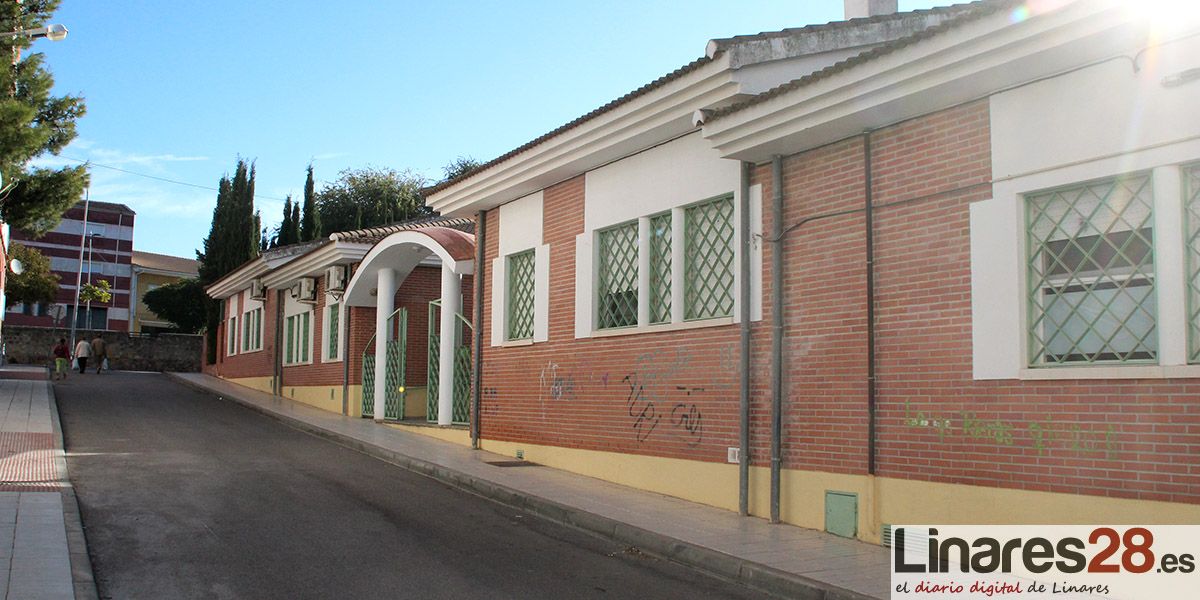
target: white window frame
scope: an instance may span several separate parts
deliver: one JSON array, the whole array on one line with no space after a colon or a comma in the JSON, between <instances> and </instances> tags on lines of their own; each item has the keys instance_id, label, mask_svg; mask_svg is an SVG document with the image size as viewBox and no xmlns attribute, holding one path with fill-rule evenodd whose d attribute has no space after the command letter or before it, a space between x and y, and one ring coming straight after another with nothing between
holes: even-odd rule
<instances>
[{"instance_id":1,"label":"white window frame","mask_svg":"<svg viewBox=\"0 0 1200 600\"><path fill-rule=\"evenodd\" d=\"M543 193L539 191L504 205L489 214L498 214L499 226L498 255L492 260L491 346L523 346L549 341L549 292L550 246L543 243ZM534 276L533 332L530 338L511 340L506 339L509 329L508 317L509 281L508 273L509 257L530 250L534 252Z\"/></svg>"},{"instance_id":2,"label":"white window frame","mask_svg":"<svg viewBox=\"0 0 1200 600\"><path fill-rule=\"evenodd\" d=\"M238 316L235 315L228 318L227 323L227 350L227 356L231 357L237 355L240 336L238 330Z\"/></svg>"},{"instance_id":3,"label":"white window frame","mask_svg":"<svg viewBox=\"0 0 1200 600\"><path fill-rule=\"evenodd\" d=\"M322 362L342 362L342 350L345 339L347 310L344 303L334 299L332 295L326 294L325 304L322 310L322 331L326 333L322 337ZM331 316L336 306L338 317L338 323L335 332L337 339L331 351L329 331L330 331Z\"/></svg>"},{"instance_id":4,"label":"white window frame","mask_svg":"<svg viewBox=\"0 0 1200 600\"><path fill-rule=\"evenodd\" d=\"M264 332L262 318L264 311L262 305L258 306L252 306L242 313L243 324L242 325L242 353L247 353L261 351L263 347L263 342L262 340ZM246 323L250 323L251 335L245 336Z\"/></svg>"},{"instance_id":5,"label":"white window frame","mask_svg":"<svg viewBox=\"0 0 1200 600\"><path fill-rule=\"evenodd\" d=\"M281 338L283 362L283 366L291 366L314 364L313 341L315 337L315 323L313 306L309 304L300 302L285 294L284 307L284 320ZM303 324L306 317L309 325L308 337L304 340ZM292 352L288 353L289 341L292 345ZM301 349L307 349L306 357L300 358L306 354ZM289 324L291 328L289 335Z\"/></svg>"},{"instance_id":6,"label":"white window frame","mask_svg":"<svg viewBox=\"0 0 1200 600\"><path fill-rule=\"evenodd\" d=\"M1195 161L1200 154L1163 153L1133 153L1114 159L1074 165L997 182L993 188L993 198L970 204L971 285L973 376L976 380L1016 379L1036 380L1121 379L1200 377L1200 365L1187 364L1188 336L1185 229L1183 206L1182 166ZM1158 347L1156 363L1102 364L1073 366L1031 367L1028 336L1026 195L1043 190L1149 170L1153 194L1153 239Z\"/></svg>"},{"instance_id":7,"label":"white window frame","mask_svg":"<svg viewBox=\"0 0 1200 600\"><path fill-rule=\"evenodd\" d=\"M239 297L236 295L227 299L226 340L226 356L231 357L237 355L241 345L240 342Z\"/></svg>"},{"instance_id":8,"label":"white window frame","mask_svg":"<svg viewBox=\"0 0 1200 600\"><path fill-rule=\"evenodd\" d=\"M577 269L587 277L588 307L589 314L585 316L586 330L580 330L578 320L576 337L604 337L725 325L740 322L740 255L743 250L739 231L740 205L737 192L727 191L673 207L668 211L656 210L640 215L635 219L617 222L593 229L577 239L577 245L588 253L587 260L581 260L577 253ZM733 307L731 315L686 319L687 235L686 211L690 208L730 195L733 206L733 260L730 267L733 275L732 297ZM636 327L600 328L599 301L600 250L599 237L601 232L633 222L638 223L638 321ZM671 305L669 321L651 323L650 302L651 219L668 212L671 218ZM751 320L761 320L761 277L753 277L754 272L761 273L762 259L760 243L752 256L752 277ZM761 186L754 185L750 195L751 236L761 236ZM577 291L577 305L580 304L581 292ZM577 281L577 290L582 290ZM581 316L577 310L577 320Z\"/></svg>"}]
</instances>

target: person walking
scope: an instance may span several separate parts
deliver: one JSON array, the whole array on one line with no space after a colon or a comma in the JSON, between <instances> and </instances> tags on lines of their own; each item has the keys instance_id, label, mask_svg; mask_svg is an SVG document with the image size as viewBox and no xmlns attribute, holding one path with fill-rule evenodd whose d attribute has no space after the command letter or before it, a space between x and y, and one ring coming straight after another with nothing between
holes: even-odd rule
<instances>
[{"instance_id":1,"label":"person walking","mask_svg":"<svg viewBox=\"0 0 1200 600\"><path fill-rule=\"evenodd\" d=\"M65 338L60 338L57 344L53 347L52 351L55 361L55 370L53 380L65 379L67 375L70 352Z\"/></svg>"},{"instance_id":2,"label":"person walking","mask_svg":"<svg viewBox=\"0 0 1200 600\"><path fill-rule=\"evenodd\" d=\"M98 336L91 341L92 358L95 362L96 368L96 373L100 374L105 365L107 358L106 347L106 343L102 337Z\"/></svg>"},{"instance_id":3,"label":"person walking","mask_svg":"<svg viewBox=\"0 0 1200 600\"><path fill-rule=\"evenodd\" d=\"M86 372L88 358L90 358L92 354L92 348L90 343L85 339L81 339L75 347L75 358L78 363L79 373L82 374Z\"/></svg>"}]
</instances>

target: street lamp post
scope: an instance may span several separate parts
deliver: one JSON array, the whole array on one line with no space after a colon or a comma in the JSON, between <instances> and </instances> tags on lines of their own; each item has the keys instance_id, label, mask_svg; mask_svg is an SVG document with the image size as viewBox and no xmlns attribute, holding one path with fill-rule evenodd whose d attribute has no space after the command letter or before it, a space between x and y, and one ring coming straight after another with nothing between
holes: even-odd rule
<instances>
[{"instance_id":1,"label":"street lamp post","mask_svg":"<svg viewBox=\"0 0 1200 600\"><path fill-rule=\"evenodd\" d=\"M94 233L90 233L87 237L88 247L88 286L92 285L93 263L93 241L98 234ZM91 297L89 296L86 307L87 311L87 329L91 330L92 326Z\"/></svg>"},{"instance_id":2,"label":"street lamp post","mask_svg":"<svg viewBox=\"0 0 1200 600\"><path fill-rule=\"evenodd\" d=\"M75 346L77 325L79 321L78 316L79 301L82 282L82 273L84 246L84 240L87 236L88 231L88 215L90 204L90 187L85 190L85 202L83 224L81 235L75 292L73 307L71 315L70 336L72 353Z\"/></svg>"}]
</instances>

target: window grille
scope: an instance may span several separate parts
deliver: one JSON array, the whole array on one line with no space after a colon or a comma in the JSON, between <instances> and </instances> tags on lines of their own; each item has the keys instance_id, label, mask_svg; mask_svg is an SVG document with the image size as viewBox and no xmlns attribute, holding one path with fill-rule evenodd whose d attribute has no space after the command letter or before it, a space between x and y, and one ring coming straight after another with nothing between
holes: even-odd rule
<instances>
[{"instance_id":1,"label":"window grille","mask_svg":"<svg viewBox=\"0 0 1200 600\"><path fill-rule=\"evenodd\" d=\"M600 329L634 326L638 325L638 223L634 221L598 232L599 264L598 325Z\"/></svg>"},{"instance_id":2,"label":"window grille","mask_svg":"<svg viewBox=\"0 0 1200 600\"><path fill-rule=\"evenodd\" d=\"M532 339L534 322L534 250L528 250L508 257L507 282L508 299L507 304L507 340Z\"/></svg>"},{"instance_id":3,"label":"window grille","mask_svg":"<svg viewBox=\"0 0 1200 600\"><path fill-rule=\"evenodd\" d=\"M1154 274L1153 195L1149 174L1144 173L1101 180L1026 196L1028 243L1028 322L1030 365L1037 366L1072 364L1151 362L1157 359L1157 305Z\"/></svg>"},{"instance_id":4,"label":"window grille","mask_svg":"<svg viewBox=\"0 0 1200 600\"><path fill-rule=\"evenodd\" d=\"M339 355L339 337L340 303L334 303L329 306L329 314L327 332L327 356L331 359L337 359Z\"/></svg>"},{"instance_id":5,"label":"window grille","mask_svg":"<svg viewBox=\"0 0 1200 600\"><path fill-rule=\"evenodd\" d=\"M734 232L732 195L726 195L685 208L685 318L689 320L731 316L733 312L734 253L733 244Z\"/></svg>"},{"instance_id":6,"label":"window grille","mask_svg":"<svg viewBox=\"0 0 1200 600\"><path fill-rule=\"evenodd\" d=\"M650 323L654 324L671 322L672 292L672 224L670 212L650 217L649 248L650 256L649 297Z\"/></svg>"},{"instance_id":7,"label":"window grille","mask_svg":"<svg viewBox=\"0 0 1200 600\"><path fill-rule=\"evenodd\" d=\"M1189 363L1200 362L1200 163L1184 166L1183 173L1183 183L1186 224L1186 250L1188 265Z\"/></svg>"}]
</instances>

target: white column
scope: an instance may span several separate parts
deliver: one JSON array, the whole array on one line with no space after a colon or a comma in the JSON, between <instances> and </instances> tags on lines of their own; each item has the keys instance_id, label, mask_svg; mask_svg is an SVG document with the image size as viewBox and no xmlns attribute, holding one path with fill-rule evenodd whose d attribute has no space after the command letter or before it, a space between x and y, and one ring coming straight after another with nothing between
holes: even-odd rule
<instances>
[{"instance_id":1,"label":"white column","mask_svg":"<svg viewBox=\"0 0 1200 600\"><path fill-rule=\"evenodd\" d=\"M461 310L461 289L459 276L443 261L441 283L440 343L439 352L438 422L439 425L449 425L452 421L456 339L456 316Z\"/></svg>"},{"instance_id":2,"label":"white column","mask_svg":"<svg viewBox=\"0 0 1200 600\"><path fill-rule=\"evenodd\" d=\"M650 324L650 256L651 230L649 217L641 217L638 221L638 289L637 320L637 326L645 326Z\"/></svg>"},{"instance_id":3,"label":"white column","mask_svg":"<svg viewBox=\"0 0 1200 600\"><path fill-rule=\"evenodd\" d=\"M374 386L374 421L379 422L384 420L386 393L387 342L391 333L388 324L388 318L394 310L394 297L396 290L395 280L396 274L392 268L383 268L378 271L377 278L376 319Z\"/></svg>"}]
</instances>

